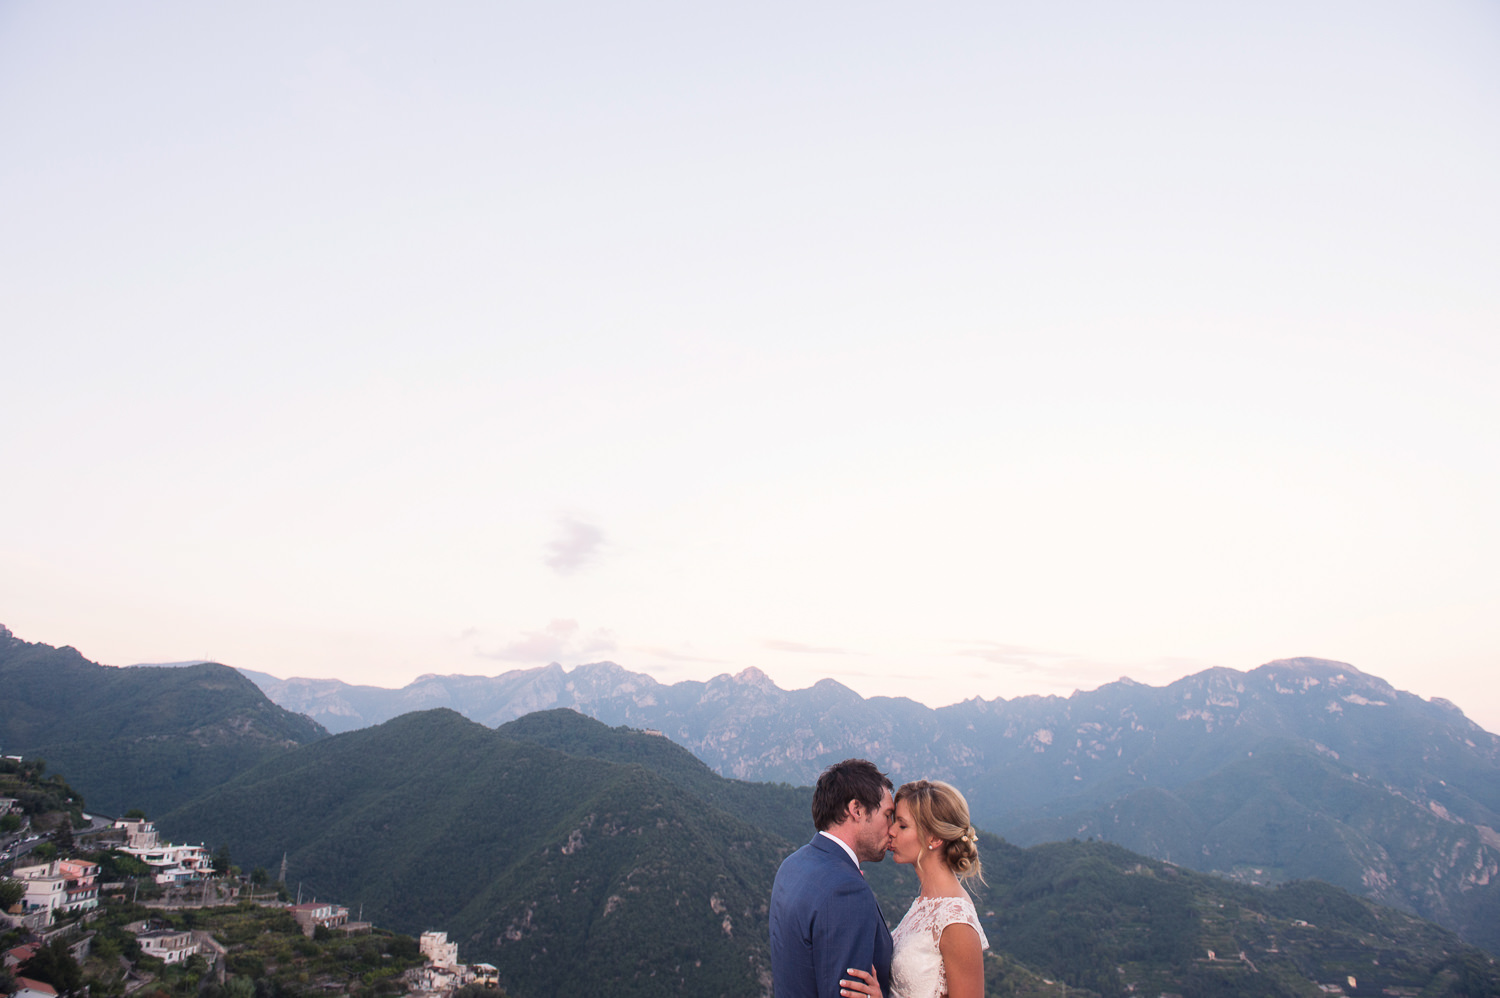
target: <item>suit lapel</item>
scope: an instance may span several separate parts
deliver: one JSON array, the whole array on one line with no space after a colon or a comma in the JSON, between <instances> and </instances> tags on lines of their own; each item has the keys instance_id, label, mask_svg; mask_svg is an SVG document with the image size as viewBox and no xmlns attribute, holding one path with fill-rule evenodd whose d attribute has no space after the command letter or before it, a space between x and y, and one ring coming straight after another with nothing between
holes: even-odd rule
<instances>
[{"instance_id":1,"label":"suit lapel","mask_svg":"<svg viewBox=\"0 0 1500 998\"><path fill-rule=\"evenodd\" d=\"M817 849L839 861L849 864L865 879L868 889L868 882L859 864L853 862L847 852L827 836L821 833L815 833L812 844ZM877 898L875 898L876 907L887 936L890 932L889 927ZM871 889L872 898L875 894Z\"/></svg>"}]
</instances>

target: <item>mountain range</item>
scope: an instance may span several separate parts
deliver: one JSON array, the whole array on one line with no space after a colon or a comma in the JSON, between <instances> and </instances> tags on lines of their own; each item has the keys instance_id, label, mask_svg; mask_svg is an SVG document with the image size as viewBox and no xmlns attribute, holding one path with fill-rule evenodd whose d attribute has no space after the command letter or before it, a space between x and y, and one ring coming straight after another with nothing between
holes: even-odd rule
<instances>
[{"instance_id":1,"label":"mountain range","mask_svg":"<svg viewBox=\"0 0 1500 998\"><path fill-rule=\"evenodd\" d=\"M493 962L508 993L524 998L579 994L768 996L767 901L778 861L812 834L809 788L727 780L661 736L600 723L564 709L536 713L492 730L439 707L326 739L271 758L158 821L169 834L225 844L241 862L270 866L284 857L300 890L360 906L365 917L404 932L445 927L469 958ZM1490 994L1500 985L1496 963L1435 925L1312 881L1261 889L1187 871L1105 843L1072 841L1022 849L986 833L980 840L987 880L978 907L993 952L986 962L987 993L1003 996L1058 994L1062 980L1076 993L1122 998L1133 994L1306 995L1332 983L1348 994ZM890 920L898 918L919 887L909 867L866 863L867 876Z\"/></svg>"},{"instance_id":2,"label":"mountain range","mask_svg":"<svg viewBox=\"0 0 1500 998\"><path fill-rule=\"evenodd\" d=\"M399 690L245 672L278 704L314 717L335 731L378 722L411 710L447 706L491 727L544 708L567 707L610 724L658 730L726 777L808 784L828 763L856 755L878 760L898 781L923 776L951 780L970 796L976 824L1020 844L1093 836L1183 866L1266 886L1312 876L1449 926L1471 941L1500 953L1500 742L1446 700L1423 700L1345 663L1297 657L1247 671L1214 668L1157 688L1124 680L1068 697L976 698L935 710L905 698L865 698L829 679L802 690L783 691L757 670L669 686L606 661L565 671L557 665L489 677L428 675Z\"/></svg>"},{"instance_id":3,"label":"mountain range","mask_svg":"<svg viewBox=\"0 0 1500 998\"><path fill-rule=\"evenodd\" d=\"M810 835L809 787L726 779L662 733L607 726L567 708L535 712L492 729L444 708L409 713L376 726L328 737L317 725L274 706L252 685L221 666L110 669L87 662L73 649L26 644L5 631L0 653L0 735L7 749L46 747L70 779L89 789L89 808L147 805L168 837L230 848L239 864L278 869L283 856L297 892L358 906L380 924L414 931L441 927L460 939L467 959L491 959L517 998L577 993L765 995L765 902L778 860ZM985 963L987 994L1039 998L1061 990L1119 998L1137 994L1320 995L1336 984L1351 995L1484 995L1500 993L1500 974L1493 960L1436 925L1310 879L1260 888L1148 858L1111 843L1074 839L1022 848L984 831L980 839L988 884L979 894L981 918L993 947ZM909 867L868 864L869 881L893 920L918 889ZM1253 770L1220 794L1267 793L1266 774ZM1307 777L1286 769L1285 781L1300 787Z\"/></svg>"}]
</instances>

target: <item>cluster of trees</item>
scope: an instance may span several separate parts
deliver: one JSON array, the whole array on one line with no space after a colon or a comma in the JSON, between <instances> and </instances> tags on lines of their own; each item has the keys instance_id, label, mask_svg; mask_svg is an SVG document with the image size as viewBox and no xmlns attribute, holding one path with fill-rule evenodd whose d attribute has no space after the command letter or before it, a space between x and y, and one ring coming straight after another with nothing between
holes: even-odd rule
<instances>
[{"instance_id":1,"label":"cluster of trees","mask_svg":"<svg viewBox=\"0 0 1500 998\"><path fill-rule=\"evenodd\" d=\"M61 994L77 993L83 986L83 973L77 962L70 953L67 942L61 939L57 939L44 946L40 946L34 956L17 968L17 975L51 984Z\"/></svg>"},{"instance_id":2,"label":"cluster of trees","mask_svg":"<svg viewBox=\"0 0 1500 998\"><path fill-rule=\"evenodd\" d=\"M19 812L0 818L0 832L19 830L23 820L21 815L34 816L62 814L82 825L82 798L59 773L46 774L48 763L42 758L0 759L0 796L16 799Z\"/></svg>"}]
</instances>

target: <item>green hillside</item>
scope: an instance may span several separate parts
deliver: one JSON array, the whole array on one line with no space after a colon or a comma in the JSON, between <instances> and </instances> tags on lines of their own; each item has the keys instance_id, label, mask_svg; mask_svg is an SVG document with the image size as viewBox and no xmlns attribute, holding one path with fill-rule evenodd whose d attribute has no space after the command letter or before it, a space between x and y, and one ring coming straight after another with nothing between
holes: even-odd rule
<instances>
[{"instance_id":1,"label":"green hillside","mask_svg":"<svg viewBox=\"0 0 1500 998\"><path fill-rule=\"evenodd\" d=\"M1492 959L1444 928L1316 881L1297 881L1271 889L1239 884L1148 859L1110 843L1070 841L1020 849L985 836L981 841L990 887L981 893L981 919L993 946L1035 970L1104 996L1169 993L1223 996L1324 996L1318 985L1333 985L1354 996L1500 995L1500 970Z\"/></svg>"},{"instance_id":2,"label":"green hillside","mask_svg":"<svg viewBox=\"0 0 1500 998\"><path fill-rule=\"evenodd\" d=\"M1282 744L1230 764L1210 776L1171 790L1151 786L1123 795L1105 806L1032 823L1024 832L1029 839L1052 839L1070 835L1098 835L1136 851L1259 885L1314 878L1342 884L1363 884L1372 898L1439 921L1491 952L1500 952L1500 893L1488 888L1495 873L1485 829L1451 819L1443 811L1392 793L1384 782L1295 745ZM1454 870L1455 889L1443 890L1431 886L1435 855Z\"/></svg>"},{"instance_id":3,"label":"green hillside","mask_svg":"<svg viewBox=\"0 0 1500 998\"><path fill-rule=\"evenodd\" d=\"M665 739L624 728L612 729L570 711L545 712L492 731L445 709L406 715L380 726L332 737L273 759L157 822L173 837L228 844L239 863L273 869L287 854L290 886L352 906L399 932L443 929L461 944L464 958L496 963L505 989L518 998L580 993L759 996L767 990L766 903L779 859L811 836L810 789L726 781ZM1118 998L1141 994L1325 996L1319 985L1338 984L1348 995L1471 995L1500 993L1500 976L1490 959L1441 928L1316 883L1257 888L1150 860L1111 844L1076 841L1022 849L986 834L981 842L989 883L977 900L993 949L987 967L990 994L1022 998L1068 990ZM886 862L865 867L892 926L918 887L910 869Z\"/></svg>"},{"instance_id":4,"label":"green hillside","mask_svg":"<svg viewBox=\"0 0 1500 998\"><path fill-rule=\"evenodd\" d=\"M227 666L208 664L176 668L110 668L90 662L73 649L24 642L0 626L0 746L6 752L46 758L50 769L63 775L99 812L116 815L136 806L152 812L164 811L208 790L267 757L327 735L317 723L272 704L251 682Z\"/></svg>"},{"instance_id":5,"label":"green hillside","mask_svg":"<svg viewBox=\"0 0 1500 998\"><path fill-rule=\"evenodd\" d=\"M609 728L568 708L534 712L498 727L499 734L576 755L611 762L640 765L668 779L683 790L724 811L738 815L786 841L799 844L812 835L811 788L779 784L753 783L721 777L689 752L665 738L626 727Z\"/></svg>"},{"instance_id":6,"label":"green hillside","mask_svg":"<svg viewBox=\"0 0 1500 998\"><path fill-rule=\"evenodd\" d=\"M744 994L746 983L768 974L765 876L787 850L783 841L742 818L719 810L647 768L576 756L507 737L445 709L405 715L376 728L336 736L267 763L158 823L169 835L227 843L240 862L272 868L287 854L290 882L363 910L365 917L403 932L445 929L469 958L494 962L512 993L533 998L588 990L607 980L612 994Z\"/></svg>"}]
</instances>

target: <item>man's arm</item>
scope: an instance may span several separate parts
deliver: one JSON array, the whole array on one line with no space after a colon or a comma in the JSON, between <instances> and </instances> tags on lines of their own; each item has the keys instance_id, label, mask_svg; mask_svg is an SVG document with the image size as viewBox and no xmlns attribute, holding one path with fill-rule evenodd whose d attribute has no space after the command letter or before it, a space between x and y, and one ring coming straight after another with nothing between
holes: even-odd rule
<instances>
[{"instance_id":1,"label":"man's arm","mask_svg":"<svg viewBox=\"0 0 1500 998\"><path fill-rule=\"evenodd\" d=\"M847 977L846 970L850 967L869 971L874 962L876 937L883 923L874 896L861 880L835 885L817 911L812 928L812 959L818 998L839 998L839 980Z\"/></svg>"}]
</instances>

